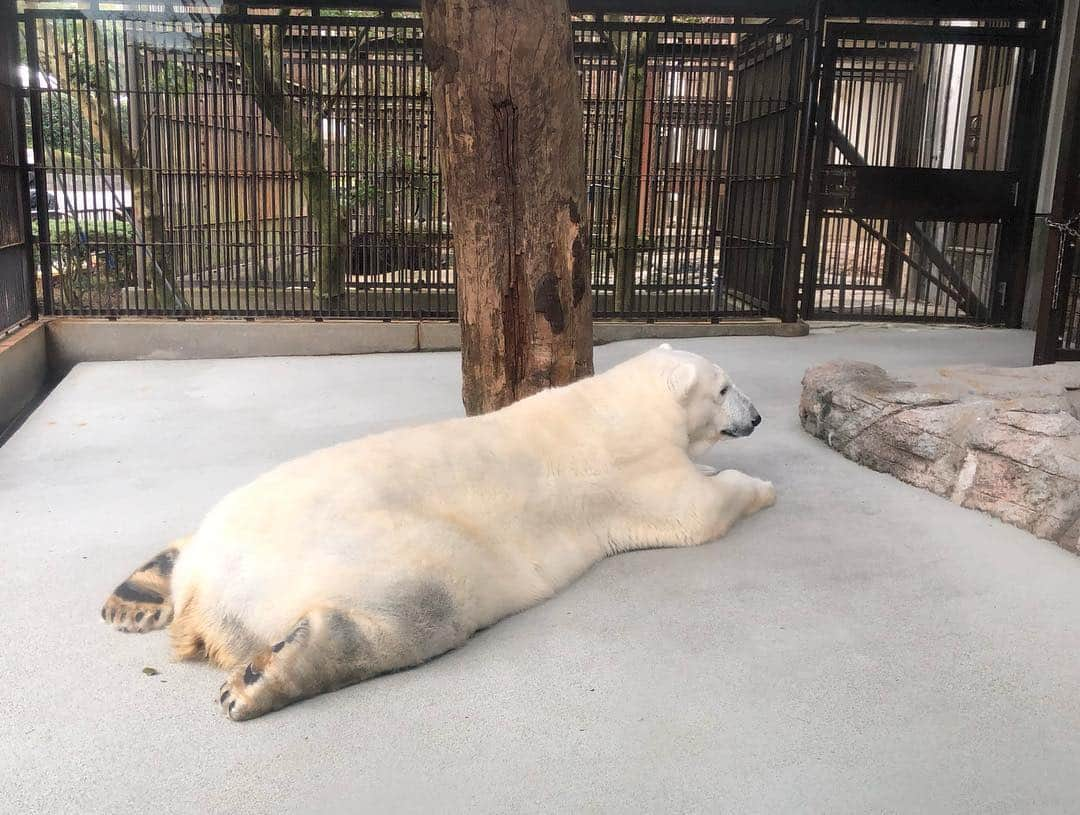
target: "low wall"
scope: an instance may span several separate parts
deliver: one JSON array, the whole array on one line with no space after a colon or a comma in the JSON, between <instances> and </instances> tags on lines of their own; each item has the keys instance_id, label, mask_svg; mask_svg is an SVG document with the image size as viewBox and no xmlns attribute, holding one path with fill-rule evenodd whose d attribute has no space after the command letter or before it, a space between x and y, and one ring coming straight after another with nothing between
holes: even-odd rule
<instances>
[{"instance_id":1,"label":"low wall","mask_svg":"<svg viewBox=\"0 0 1080 815\"><path fill-rule=\"evenodd\" d=\"M47 321L49 365L61 375L79 362L110 360L223 358L242 357L336 355L387 352L441 351L456 350L460 347L460 326L456 323L431 321L277 320L258 321L230 320L186 320L55 318ZM594 322L594 339L597 344L641 338L670 339L707 336L802 336L809 332L805 323L785 323L772 319L708 323L662 323Z\"/></svg>"},{"instance_id":2,"label":"low wall","mask_svg":"<svg viewBox=\"0 0 1080 815\"><path fill-rule=\"evenodd\" d=\"M0 438L4 437L4 431L34 399L45 385L49 372L47 356L46 329L44 323L34 323L0 340Z\"/></svg>"},{"instance_id":3,"label":"low wall","mask_svg":"<svg viewBox=\"0 0 1080 815\"><path fill-rule=\"evenodd\" d=\"M450 351L460 348L460 327L457 323L428 321L357 321L267 320L263 321L138 319L51 318L34 323L0 340L0 439L50 381L56 381L79 362L155 359L199 359L280 356L342 355L387 352ZM804 336L809 332L806 323L787 324L771 319L707 323L672 323L594 322L594 337L596 344L633 339L673 339L709 336Z\"/></svg>"}]
</instances>

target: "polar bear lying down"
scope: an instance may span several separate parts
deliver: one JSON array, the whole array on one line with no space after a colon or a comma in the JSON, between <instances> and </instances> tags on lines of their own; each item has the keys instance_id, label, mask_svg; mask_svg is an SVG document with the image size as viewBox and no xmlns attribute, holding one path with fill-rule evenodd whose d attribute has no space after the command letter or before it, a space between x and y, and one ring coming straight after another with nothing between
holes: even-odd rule
<instances>
[{"instance_id":1,"label":"polar bear lying down","mask_svg":"<svg viewBox=\"0 0 1080 815\"><path fill-rule=\"evenodd\" d=\"M698 545L723 535L737 520L775 503L773 485L731 469L708 477L693 461L723 437L748 436L761 419L756 409L720 369L704 358L662 345L595 377L533 396L494 413L387 432L320 450L279 466L227 496L211 510L193 535L178 542L132 574L106 601L101 616L120 630L141 632L169 625L175 658L203 658L231 672L220 693L221 706L231 719L251 719L296 701L391 671L417 665L462 644L474 632L552 596L605 556L634 549Z\"/></svg>"}]
</instances>

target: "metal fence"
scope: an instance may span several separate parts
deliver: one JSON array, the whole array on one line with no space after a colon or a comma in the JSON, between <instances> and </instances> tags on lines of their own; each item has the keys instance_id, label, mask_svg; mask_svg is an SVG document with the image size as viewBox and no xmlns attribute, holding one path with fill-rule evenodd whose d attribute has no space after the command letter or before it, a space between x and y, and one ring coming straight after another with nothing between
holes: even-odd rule
<instances>
[{"instance_id":1,"label":"metal fence","mask_svg":"<svg viewBox=\"0 0 1080 815\"><path fill-rule=\"evenodd\" d=\"M973 20L730 22L730 18L641 18L619 23L589 15L574 17L573 36L582 92L595 315L644 319L748 317L898 319L1018 324L1046 104L1053 30L1050 18ZM310 4L282 10L87 2L74 11L33 2L18 16L27 72L19 150L26 147L37 298L48 315L277 316L452 319L456 314L453 250L432 130L430 79L423 63L421 23L416 12L362 12ZM25 312L26 286L13 311Z\"/></svg>"},{"instance_id":2,"label":"metal fence","mask_svg":"<svg viewBox=\"0 0 1080 815\"><path fill-rule=\"evenodd\" d=\"M42 302L47 314L260 315L351 317L454 317L453 253L433 138L430 81L422 60L422 33L416 15L184 14L29 10L21 15L30 75L26 107L36 192L35 241ZM597 315L642 318L753 316L776 313L787 248L796 127L805 35L802 25L691 23L669 18L663 23L574 22L574 40L582 87L595 308ZM618 308L614 298L616 279L630 282L631 297Z\"/></svg>"},{"instance_id":3,"label":"metal fence","mask_svg":"<svg viewBox=\"0 0 1080 815\"><path fill-rule=\"evenodd\" d=\"M815 176L803 301L804 316L868 319L1004 322L1023 297L1022 286L1011 285L1028 259L1023 247L1028 238L1042 138L1036 129L1046 85L1050 39L1041 28L1019 28L1007 21L976 26L967 20L952 26L829 24L825 36Z\"/></svg>"},{"instance_id":4,"label":"metal fence","mask_svg":"<svg viewBox=\"0 0 1080 815\"><path fill-rule=\"evenodd\" d=\"M1052 228L1061 234L1056 237L1055 243L1060 250L1051 253L1054 264L1050 270L1055 274L1057 290L1054 296L1060 299L1061 317L1054 323L1056 344L1046 358L1037 358L1037 362L1075 361L1080 360L1080 251L1080 220L1074 214L1071 225L1067 220Z\"/></svg>"},{"instance_id":5,"label":"metal fence","mask_svg":"<svg viewBox=\"0 0 1080 815\"><path fill-rule=\"evenodd\" d=\"M16 124L18 120L18 88L12 84L16 77L0 70L0 336L32 316L34 305L26 269L25 213L19 192L20 188L19 133ZM0 66L16 64L17 43L12 31L0 32Z\"/></svg>"}]
</instances>

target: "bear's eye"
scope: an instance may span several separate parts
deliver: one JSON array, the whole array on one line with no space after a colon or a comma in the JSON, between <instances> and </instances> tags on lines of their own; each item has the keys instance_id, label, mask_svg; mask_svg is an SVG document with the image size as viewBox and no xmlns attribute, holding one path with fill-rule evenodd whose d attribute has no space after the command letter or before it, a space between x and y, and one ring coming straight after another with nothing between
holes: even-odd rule
<instances>
[{"instance_id":1,"label":"bear's eye","mask_svg":"<svg viewBox=\"0 0 1080 815\"><path fill-rule=\"evenodd\" d=\"M724 386L720 391L720 396L725 396L729 390L729 386Z\"/></svg>"}]
</instances>

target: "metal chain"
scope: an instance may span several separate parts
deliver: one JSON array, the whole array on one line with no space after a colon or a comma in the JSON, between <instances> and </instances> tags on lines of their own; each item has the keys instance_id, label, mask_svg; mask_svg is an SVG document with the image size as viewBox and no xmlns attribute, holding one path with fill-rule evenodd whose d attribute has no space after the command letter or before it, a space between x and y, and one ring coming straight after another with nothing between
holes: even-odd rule
<instances>
[{"instance_id":1,"label":"metal chain","mask_svg":"<svg viewBox=\"0 0 1080 815\"><path fill-rule=\"evenodd\" d=\"M1058 249L1054 280L1052 300L1052 308L1056 309L1058 307L1064 260L1065 247L1068 243L1080 240L1080 212L1077 212L1064 221L1060 222L1047 218L1047 228L1056 229L1063 233L1061 238L1058 242Z\"/></svg>"},{"instance_id":2,"label":"metal chain","mask_svg":"<svg viewBox=\"0 0 1080 815\"><path fill-rule=\"evenodd\" d=\"M1075 240L1080 239L1080 212L1077 212L1063 222L1058 222L1048 218L1047 223L1048 227L1062 231L1072 239Z\"/></svg>"}]
</instances>

